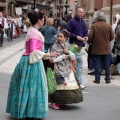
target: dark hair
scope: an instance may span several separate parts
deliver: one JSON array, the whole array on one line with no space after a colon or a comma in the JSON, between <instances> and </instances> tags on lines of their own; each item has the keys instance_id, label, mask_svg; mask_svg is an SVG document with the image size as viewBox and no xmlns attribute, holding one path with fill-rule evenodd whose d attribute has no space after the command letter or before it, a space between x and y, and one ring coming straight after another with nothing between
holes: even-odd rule
<instances>
[{"instance_id":1,"label":"dark hair","mask_svg":"<svg viewBox=\"0 0 120 120\"><path fill-rule=\"evenodd\" d=\"M58 32L61 33L65 36L63 37L69 38L69 32L65 29L63 29Z\"/></svg>"},{"instance_id":2,"label":"dark hair","mask_svg":"<svg viewBox=\"0 0 120 120\"><path fill-rule=\"evenodd\" d=\"M34 12L29 12L28 15L27 15L32 25L35 25L39 19L42 20L44 16L43 13L39 12L41 11L37 12L33 11Z\"/></svg>"},{"instance_id":3,"label":"dark hair","mask_svg":"<svg viewBox=\"0 0 120 120\"><path fill-rule=\"evenodd\" d=\"M68 22L71 18L72 20L72 15L70 14L69 13L66 17L66 20L64 21Z\"/></svg>"},{"instance_id":4,"label":"dark hair","mask_svg":"<svg viewBox=\"0 0 120 120\"><path fill-rule=\"evenodd\" d=\"M99 9L95 8L94 7L94 11L97 11Z\"/></svg>"}]
</instances>

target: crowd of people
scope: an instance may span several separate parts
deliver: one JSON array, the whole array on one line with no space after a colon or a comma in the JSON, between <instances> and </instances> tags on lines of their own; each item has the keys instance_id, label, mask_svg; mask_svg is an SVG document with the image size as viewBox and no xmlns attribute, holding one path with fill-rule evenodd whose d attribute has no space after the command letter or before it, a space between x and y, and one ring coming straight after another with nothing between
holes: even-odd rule
<instances>
[{"instance_id":1,"label":"crowd of people","mask_svg":"<svg viewBox=\"0 0 120 120\"><path fill-rule=\"evenodd\" d=\"M34 118L42 120L46 117L46 113L48 109L48 100L52 108L56 110L70 107L66 104L78 103L83 101L82 89L85 89L86 87L83 83L82 75L83 67L83 62L81 50L85 46L85 42L87 42L91 48L91 52L88 52L88 56L91 57L93 63L92 68L94 69L95 79L93 82L94 83L100 84L100 72L102 60L104 60L105 80L107 84L111 83L111 75L116 66L120 61L120 27L120 19L118 20L116 15L115 18L114 31L112 28L106 21L105 15L101 12L98 12L94 18L93 23L89 31L89 33L84 20L83 19L84 13L84 9L79 6L76 10L75 16L72 18L70 14L61 20L59 18L55 20L47 16L41 11L32 11L28 13L27 18L23 20L19 15L14 20L10 17L6 17L7 21L12 21L15 27L17 34L24 32L26 35L25 50L12 75L9 87L7 105L6 112L17 118L26 118L26 120L34 120ZM49 60L51 65L52 63L53 65L52 69L55 76L55 80L57 84L57 89L52 95L48 95L47 81L46 76L46 71L45 67L47 67L43 60ZM112 57L113 45L111 49L111 47L113 39L115 43L115 52L113 53L117 55L115 60L111 62ZM0 13L0 32L1 28L4 33L5 24L3 27L3 21L2 13ZM0 42L1 46L3 41ZM12 36L14 36L12 32ZM6 23L9 24L9 22ZM90 64L88 60L89 65Z\"/></svg>"},{"instance_id":2,"label":"crowd of people","mask_svg":"<svg viewBox=\"0 0 120 120\"><path fill-rule=\"evenodd\" d=\"M26 18L19 15L16 15L12 17L13 16L5 16L1 13L3 12L0 12L0 28L1 28L0 32L2 35L0 37L1 38L0 41L0 47L2 47L3 43L3 39L6 38L7 38L8 42L11 41L12 41L13 38L19 37L20 34L24 33L26 34L28 30L29 26L30 28L30 23L28 18L26 16Z\"/></svg>"}]
</instances>

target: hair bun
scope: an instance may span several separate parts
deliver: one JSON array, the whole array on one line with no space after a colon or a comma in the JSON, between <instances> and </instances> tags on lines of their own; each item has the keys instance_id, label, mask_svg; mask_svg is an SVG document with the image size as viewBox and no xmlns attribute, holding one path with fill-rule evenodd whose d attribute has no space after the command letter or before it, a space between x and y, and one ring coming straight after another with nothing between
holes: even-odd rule
<instances>
[{"instance_id":1,"label":"hair bun","mask_svg":"<svg viewBox=\"0 0 120 120\"><path fill-rule=\"evenodd\" d=\"M43 14L40 12L37 13L36 11L31 11L33 12L29 12L28 15L27 15L32 25L35 25L39 19L42 20L43 18Z\"/></svg>"},{"instance_id":2,"label":"hair bun","mask_svg":"<svg viewBox=\"0 0 120 120\"><path fill-rule=\"evenodd\" d=\"M27 16L28 16L29 19L31 19L33 13L31 12L29 12Z\"/></svg>"}]
</instances>

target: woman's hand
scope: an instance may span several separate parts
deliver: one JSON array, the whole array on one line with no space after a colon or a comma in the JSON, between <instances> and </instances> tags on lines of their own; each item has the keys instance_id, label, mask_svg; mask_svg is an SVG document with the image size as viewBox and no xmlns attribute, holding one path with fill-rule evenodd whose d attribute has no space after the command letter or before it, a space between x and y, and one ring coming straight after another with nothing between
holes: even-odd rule
<instances>
[{"instance_id":1,"label":"woman's hand","mask_svg":"<svg viewBox=\"0 0 120 120\"><path fill-rule=\"evenodd\" d=\"M58 57L60 54L56 52L52 52L54 53L50 53L50 57Z\"/></svg>"},{"instance_id":2,"label":"woman's hand","mask_svg":"<svg viewBox=\"0 0 120 120\"><path fill-rule=\"evenodd\" d=\"M45 53L44 57L58 57L60 54L56 52L52 52L54 53Z\"/></svg>"}]
</instances>

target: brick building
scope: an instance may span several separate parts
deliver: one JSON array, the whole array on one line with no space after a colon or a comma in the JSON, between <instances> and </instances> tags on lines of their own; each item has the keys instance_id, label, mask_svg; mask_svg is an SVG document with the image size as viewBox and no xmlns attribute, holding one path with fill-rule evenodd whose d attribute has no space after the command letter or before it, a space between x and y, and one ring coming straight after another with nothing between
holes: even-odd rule
<instances>
[{"instance_id":1,"label":"brick building","mask_svg":"<svg viewBox=\"0 0 120 120\"><path fill-rule=\"evenodd\" d=\"M0 11L4 13L5 15L8 11L8 5L7 0L0 0Z\"/></svg>"},{"instance_id":2,"label":"brick building","mask_svg":"<svg viewBox=\"0 0 120 120\"><path fill-rule=\"evenodd\" d=\"M106 17L108 23L110 23L110 0L78 0L77 2L78 6L80 6L84 8L86 13L85 16L86 22L89 28L90 28L92 21L92 17L94 12L94 8L96 8L101 11L103 11ZM120 0L113 0L113 15L118 14L116 13L120 13Z\"/></svg>"}]
</instances>

